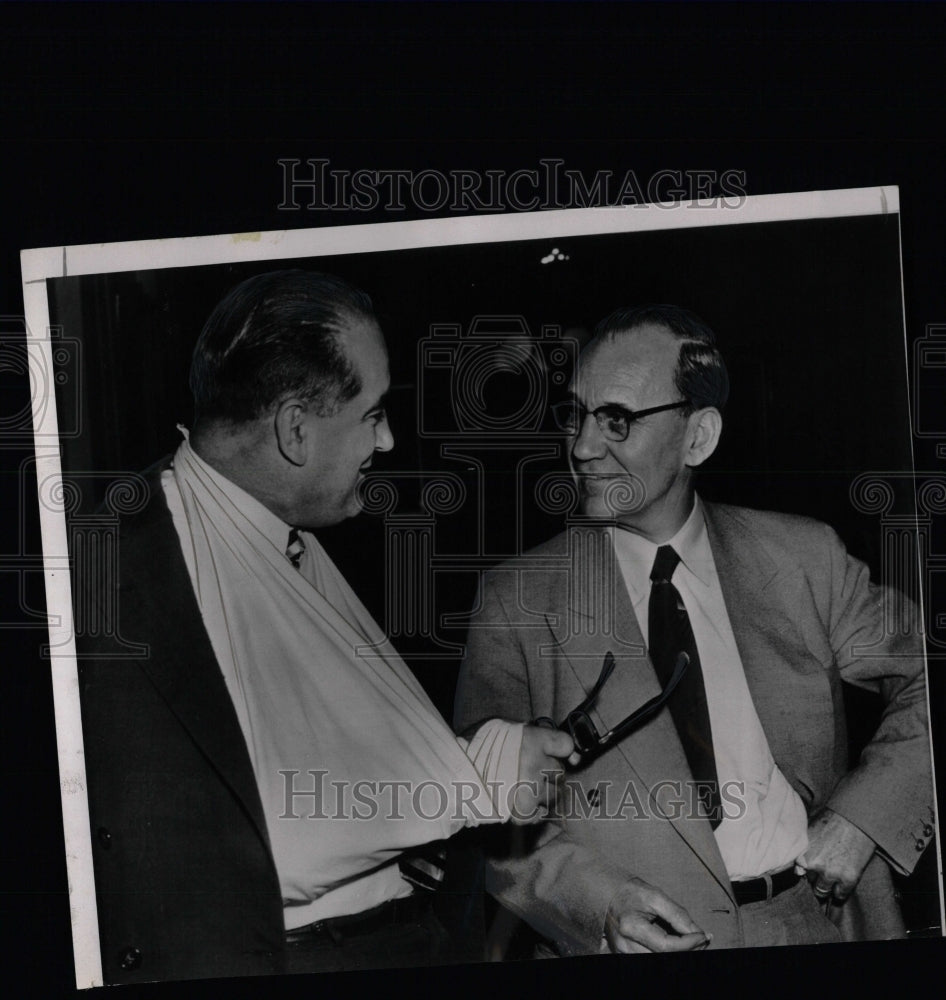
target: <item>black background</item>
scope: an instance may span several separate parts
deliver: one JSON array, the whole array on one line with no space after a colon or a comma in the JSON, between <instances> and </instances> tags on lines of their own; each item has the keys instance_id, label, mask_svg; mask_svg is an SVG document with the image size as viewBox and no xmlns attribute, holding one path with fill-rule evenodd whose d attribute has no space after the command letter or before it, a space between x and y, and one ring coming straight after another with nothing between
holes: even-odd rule
<instances>
[{"instance_id":1,"label":"black background","mask_svg":"<svg viewBox=\"0 0 946 1000\"><path fill-rule=\"evenodd\" d=\"M423 516L420 486L447 475L466 495L455 511L438 511L431 545L437 566L430 588L433 621L470 612L477 580L473 558L483 570L550 537L565 527L565 513L549 511L538 499L544 477L569 478L562 443L546 406L563 395L579 348L600 318L620 303L651 300L685 303L716 329L732 382L721 445L699 473L699 493L707 499L814 516L835 526L853 554L869 563L874 578L897 585L910 570L884 557L881 518L851 504L852 483L867 470L899 480L896 513L910 512L911 435L904 350L898 216L879 214L865 217L804 220L442 246L55 278L48 282L51 322L70 343L56 379L62 465L80 497L75 513L86 517L101 503L114 476L143 469L175 449L192 410L186 376L196 334L216 302L237 282L258 271L291 266L327 269L370 291L388 340L393 378L388 408L396 447L375 457L373 469L399 492L390 517ZM406 580L385 578L385 519L367 514L320 534L347 579L351 581L444 713L450 718L464 626L436 627L437 643L414 633L402 616L387 613L386 595L423 592L416 568ZM509 344L531 331L532 354L515 355ZM864 434L867 421L883 434ZM634 224L632 207L623 224Z\"/></svg>"},{"instance_id":2,"label":"black background","mask_svg":"<svg viewBox=\"0 0 946 1000\"><path fill-rule=\"evenodd\" d=\"M646 179L660 169L743 169L749 194L897 184L900 188L907 340L922 338L927 323L946 322L942 290L946 216L941 118L946 12L941 5L518 4L390 5L3 5L0 9L2 182L0 314L22 316L18 251L28 247L389 221L392 214L283 211L279 158L328 157L336 169L534 169L545 156L592 175L601 168ZM49 671L38 652L45 632L17 608L42 608L42 578L4 571L3 623L30 626L3 630L3 779L5 810L2 884L8 976L19 976L40 996L73 996L72 960ZM674 995L704 988L748 995L779 981L794 989L920 988L946 954L941 940L836 948L488 966L418 973L165 985L123 991L131 996L245 995L315 989L345 995L366 989L604 991L632 988ZM28 479L21 492L19 468L29 451L3 440L2 556L38 549L38 521ZM28 398L28 380L5 356L1 372L4 414L17 414ZM864 436L892 437L865 386L859 423ZM943 472L935 437L915 437L916 468L931 473ZM750 277L735 270L724 277L741 297ZM942 759L943 710L933 707ZM416 208L397 217L425 217Z\"/></svg>"}]
</instances>

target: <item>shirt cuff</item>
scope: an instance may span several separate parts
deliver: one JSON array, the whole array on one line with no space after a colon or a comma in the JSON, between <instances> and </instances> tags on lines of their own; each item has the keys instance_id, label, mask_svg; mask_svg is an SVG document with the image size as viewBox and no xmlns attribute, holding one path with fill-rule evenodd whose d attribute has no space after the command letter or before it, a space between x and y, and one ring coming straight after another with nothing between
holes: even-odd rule
<instances>
[{"instance_id":1,"label":"shirt cuff","mask_svg":"<svg viewBox=\"0 0 946 1000\"><path fill-rule=\"evenodd\" d=\"M465 740L460 741L488 791L499 820L505 822L512 816L515 794L519 779L519 761L524 725L499 719L491 719L482 724L467 744Z\"/></svg>"}]
</instances>

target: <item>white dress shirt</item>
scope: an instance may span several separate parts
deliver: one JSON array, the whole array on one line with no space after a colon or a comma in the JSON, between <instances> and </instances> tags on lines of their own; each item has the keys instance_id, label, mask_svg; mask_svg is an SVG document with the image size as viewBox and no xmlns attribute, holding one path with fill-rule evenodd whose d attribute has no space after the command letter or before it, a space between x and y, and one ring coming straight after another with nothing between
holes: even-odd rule
<instances>
[{"instance_id":1,"label":"white dress shirt","mask_svg":"<svg viewBox=\"0 0 946 1000\"><path fill-rule=\"evenodd\" d=\"M700 659L705 686L719 783L726 792L722 797L723 819L714 833L730 878L735 882L788 868L807 847L807 817L804 805L776 765L752 701L722 593L698 497L691 514L676 535L667 542L681 556L671 581L678 591L687 610ZM615 552L644 641L648 642L648 608L651 586L650 573L659 546L628 530L614 530Z\"/></svg>"}]
</instances>

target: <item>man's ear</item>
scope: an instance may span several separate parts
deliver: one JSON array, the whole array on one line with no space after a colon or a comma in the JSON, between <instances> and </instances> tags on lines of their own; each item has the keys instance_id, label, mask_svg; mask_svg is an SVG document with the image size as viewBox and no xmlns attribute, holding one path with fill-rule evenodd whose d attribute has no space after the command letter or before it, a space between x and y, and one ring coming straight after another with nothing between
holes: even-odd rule
<instances>
[{"instance_id":1,"label":"man's ear","mask_svg":"<svg viewBox=\"0 0 946 1000\"><path fill-rule=\"evenodd\" d=\"M720 413L714 406L695 411L689 418L688 438L689 442L685 459L685 464L690 467L697 467L708 459L716 449L722 430L722 418Z\"/></svg>"},{"instance_id":2,"label":"man's ear","mask_svg":"<svg viewBox=\"0 0 946 1000\"><path fill-rule=\"evenodd\" d=\"M306 462L309 443L308 438L308 427L306 423L307 409L304 403L296 398L290 398L279 404L274 415L273 424L277 445L282 456L295 466L302 466Z\"/></svg>"}]
</instances>

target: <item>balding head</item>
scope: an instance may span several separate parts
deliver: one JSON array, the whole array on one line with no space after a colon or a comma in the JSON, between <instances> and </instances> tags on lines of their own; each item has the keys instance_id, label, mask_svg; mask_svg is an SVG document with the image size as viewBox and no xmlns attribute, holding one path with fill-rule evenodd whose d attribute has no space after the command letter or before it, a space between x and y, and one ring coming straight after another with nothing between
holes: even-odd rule
<instances>
[{"instance_id":1,"label":"balding head","mask_svg":"<svg viewBox=\"0 0 946 1000\"><path fill-rule=\"evenodd\" d=\"M600 344L614 342L623 337L630 337L646 327L655 326L666 330L679 345L674 376L675 387L681 398L688 402L689 413L710 406L722 411L729 395L729 380L725 364L716 344L715 334L700 318L690 311L674 305L647 305L615 310L597 325L594 337L583 353L593 352Z\"/></svg>"}]
</instances>

